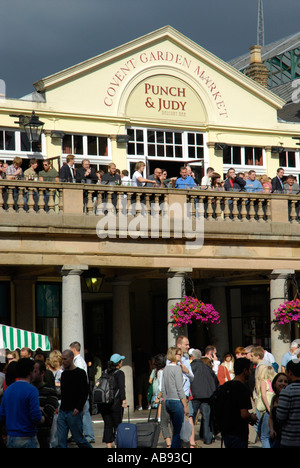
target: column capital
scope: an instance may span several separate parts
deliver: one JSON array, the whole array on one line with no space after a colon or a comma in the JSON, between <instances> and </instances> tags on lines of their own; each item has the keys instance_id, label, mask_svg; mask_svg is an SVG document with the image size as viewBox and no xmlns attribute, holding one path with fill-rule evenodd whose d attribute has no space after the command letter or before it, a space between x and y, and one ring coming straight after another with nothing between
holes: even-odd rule
<instances>
[{"instance_id":1,"label":"column capital","mask_svg":"<svg viewBox=\"0 0 300 468\"><path fill-rule=\"evenodd\" d=\"M295 274L295 270L273 270L270 275L270 279L284 279Z\"/></svg>"},{"instance_id":2,"label":"column capital","mask_svg":"<svg viewBox=\"0 0 300 468\"><path fill-rule=\"evenodd\" d=\"M176 275L178 276L188 274L193 272L193 268L187 267L172 267L168 269L168 275Z\"/></svg>"},{"instance_id":3,"label":"column capital","mask_svg":"<svg viewBox=\"0 0 300 468\"><path fill-rule=\"evenodd\" d=\"M88 270L90 266L86 265L64 265L61 269L61 274L62 276L75 275L81 275L83 272Z\"/></svg>"}]
</instances>

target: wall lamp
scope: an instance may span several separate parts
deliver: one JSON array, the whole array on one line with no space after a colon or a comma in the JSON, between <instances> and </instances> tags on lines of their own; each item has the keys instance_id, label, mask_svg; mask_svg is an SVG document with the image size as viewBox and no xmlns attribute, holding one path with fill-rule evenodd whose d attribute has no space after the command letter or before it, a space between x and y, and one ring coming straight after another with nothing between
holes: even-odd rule
<instances>
[{"instance_id":1,"label":"wall lamp","mask_svg":"<svg viewBox=\"0 0 300 468\"><path fill-rule=\"evenodd\" d=\"M82 276L85 282L87 288L90 293L99 293L100 290L102 286L105 276L104 274L101 274L99 269L97 268L91 268L83 273Z\"/></svg>"},{"instance_id":2,"label":"wall lamp","mask_svg":"<svg viewBox=\"0 0 300 468\"><path fill-rule=\"evenodd\" d=\"M223 150L227 148L229 146L225 143L215 143L214 148L216 150Z\"/></svg>"},{"instance_id":3,"label":"wall lamp","mask_svg":"<svg viewBox=\"0 0 300 468\"><path fill-rule=\"evenodd\" d=\"M32 142L37 142L39 141L44 124L44 122L41 122L38 117L33 110L31 116L17 115L10 115L10 117L18 117L20 121L16 121L13 123L19 124L19 126L23 128L26 134L29 141Z\"/></svg>"},{"instance_id":4,"label":"wall lamp","mask_svg":"<svg viewBox=\"0 0 300 468\"><path fill-rule=\"evenodd\" d=\"M53 130L51 132L51 138L63 139L62 138L64 137L65 133L61 131L57 131Z\"/></svg>"},{"instance_id":5,"label":"wall lamp","mask_svg":"<svg viewBox=\"0 0 300 468\"><path fill-rule=\"evenodd\" d=\"M286 150L282 147L278 147L272 146L271 149L271 153L282 153Z\"/></svg>"},{"instance_id":6,"label":"wall lamp","mask_svg":"<svg viewBox=\"0 0 300 468\"><path fill-rule=\"evenodd\" d=\"M130 136L126 134L120 134L116 136L116 139L117 143L126 143L130 140Z\"/></svg>"}]
</instances>

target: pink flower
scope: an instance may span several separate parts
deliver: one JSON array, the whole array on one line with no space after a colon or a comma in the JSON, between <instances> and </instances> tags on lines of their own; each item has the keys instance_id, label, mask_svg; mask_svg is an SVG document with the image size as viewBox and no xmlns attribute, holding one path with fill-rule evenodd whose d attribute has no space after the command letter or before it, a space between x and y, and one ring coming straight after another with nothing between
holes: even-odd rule
<instances>
[{"instance_id":1,"label":"pink flower","mask_svg":"<svg viewBox=\"0 0 300 468\"><path fill-rule=\"evenodd\" d=\"M215 310L212 304L206 304L191 296L185 296L183 300L175 305L171 310L171 319L174 320L174 326L180 327L186 324L191 324L194 319L199 320L203 323L220 323L220 317L219 313Z\"/></svg>"}]
</instances>

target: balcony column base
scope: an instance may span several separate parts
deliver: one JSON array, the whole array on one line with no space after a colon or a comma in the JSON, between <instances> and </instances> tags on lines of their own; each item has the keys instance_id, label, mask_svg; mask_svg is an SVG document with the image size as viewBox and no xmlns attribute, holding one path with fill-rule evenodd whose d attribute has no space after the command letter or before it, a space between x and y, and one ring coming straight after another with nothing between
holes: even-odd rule
<instances>
[{"instance_id":1,"label":"balcony column base","mask_svg":"<svg viewBox=\"0 0 300 468\"><path fill-rule=\"evenodd\" d=\"M81 283L81 274L88 269L88 265L64 265L61 270L62 280L62 347L63 351L69 349L69 345L74 341L78 341L81 345L81 354L84 358L84 334L83 325L82 306Z\"/></svg>"},{"instance_id":2,"label":"balcony column base","mask_svg":"<svg viewBox=\"0 0 300 468\"><path fill-rule=\"evenodd\" d=\"M171 314L171 310L173 306L184 298L185 292L185 278L186 274L192 272L192 268L171 268L168 270L167 287L167 293L168 297L167 302L167 338L168 348L176 345L176 340L177 336L182 335L187 336L187 326L179 328L174 328L170 318Z\"/></svg>"},{"instance_id":3,"label":"balcony column base","mask_svg":"<svg viewBox=\"0 0 300 468\"><path fill-rule=\"evenodd\" d=\"M283 355L290 349L291 335L291 329L290 325L278 325L274 320L274 310L278 308L280 304L288 300L288 289L285 285L290 277L295 274L295 270L273 270L270 276L270 309L271 331L271 351L276 361L279 365L279 372L281 369L281 360Z\"/></svg>"}]
</instances>

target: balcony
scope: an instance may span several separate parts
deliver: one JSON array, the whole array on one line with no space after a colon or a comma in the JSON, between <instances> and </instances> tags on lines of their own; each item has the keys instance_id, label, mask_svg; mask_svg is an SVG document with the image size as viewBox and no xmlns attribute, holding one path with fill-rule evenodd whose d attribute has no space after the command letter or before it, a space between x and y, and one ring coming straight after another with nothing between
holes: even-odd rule
<instances>
[{"instance_id":1,"label":"balcony","mask_svg":"<svg viewBox=\"0 0 300 468\"><path fill-rule=\"evenodd\" d=\"M258 269L289 268L300 269L300 254L297 249L300 238L299 195L213 191L209 190L190 190L56 183L13 181L2 180L0 184L0 246L2 262L26 263L33 262L60 264L83 262L90 265L110 265L119 267L132 265L138 267L149 266L158 267L187 265L205 268L229 268L228 259L237 261L240 267ZM202 241L192 245L195 238Z\"/></svg>"}]
</instances>

